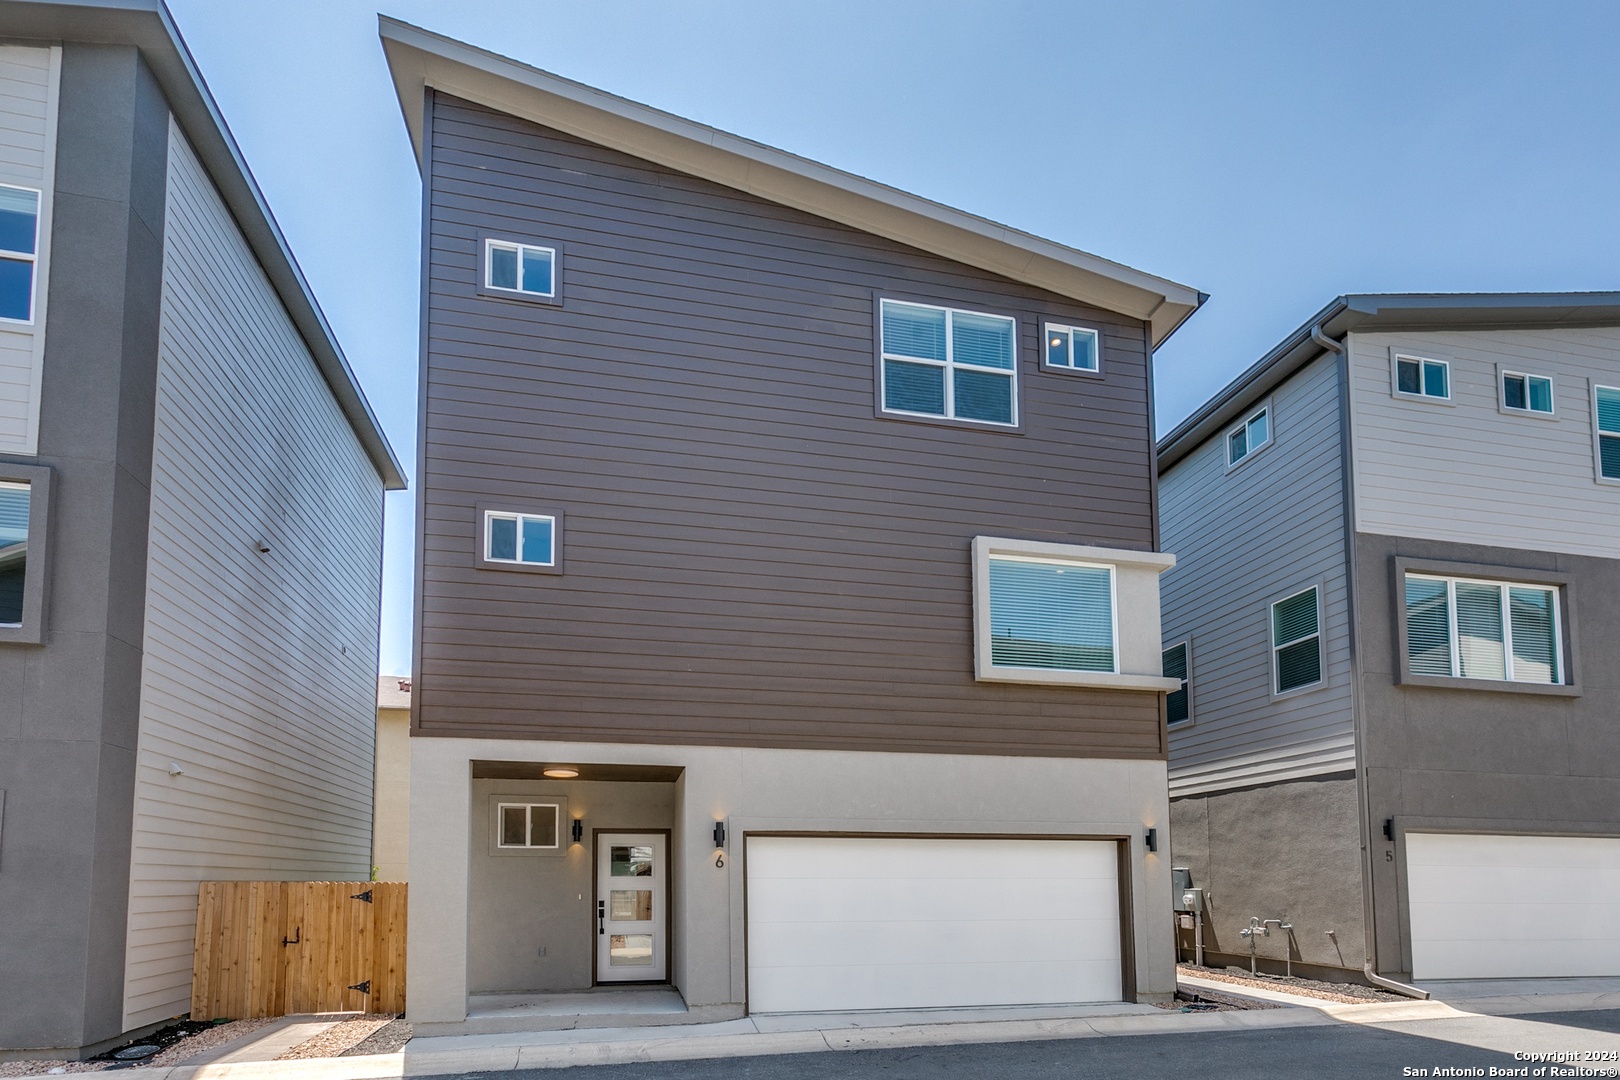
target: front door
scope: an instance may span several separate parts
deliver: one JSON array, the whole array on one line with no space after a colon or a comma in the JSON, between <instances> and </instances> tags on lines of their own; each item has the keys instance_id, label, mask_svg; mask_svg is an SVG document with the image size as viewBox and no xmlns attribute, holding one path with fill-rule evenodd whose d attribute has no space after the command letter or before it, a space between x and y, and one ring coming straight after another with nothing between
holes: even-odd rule
<instances>
[{"instance_id":1,"label":"front door","mask_svg":"<svg viewBox=\"0 0 1620 1080\"><path fill-rule=\"evenodd\" d=\"M597 864L597 950L596 977L598 983L664 981L668 979L666 919L666 838L663 834L598 832L596 836Z\"/></svg>"}]
</instances>

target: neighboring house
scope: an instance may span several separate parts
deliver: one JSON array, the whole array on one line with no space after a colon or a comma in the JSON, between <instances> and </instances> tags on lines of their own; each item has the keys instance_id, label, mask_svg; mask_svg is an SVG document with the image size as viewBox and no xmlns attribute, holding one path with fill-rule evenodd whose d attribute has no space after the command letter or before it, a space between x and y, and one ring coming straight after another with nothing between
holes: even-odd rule
<instances>
[{"instance_id":1,"label":"neighboring house","mask_svg":"<svg viewBox=\"0 0 1620 1080\"><path fill-rule=\"evenodd\" d=\"M382 881L408 881L410 733L411 680L409 676L380 676L377 681L376 739L372 851L372 879Z\"/></svg>"},{"instance_id":2,"label":"neighboring house","mask_svg":"<svg viewBox=\"0 0 1620 1080\"><path fill-rule=\"evenodd\" d=\"M622 1022L611 1015L560 1018L512 993L666 981L681 992L669 1023L763 1012L1168 998L1174 990L1168 861L1146 843L1166 822L1163 693L1180 685L1160 676L1158 575L1175 561L1156 544L1150 353L1203 299L1195 291L385 19L380 30L424 181L423 387L412 743L409 1014L418 1033Z\"/></svg>"},{"instance_id":3,"label":"neighboring house","mask_svg":"<svg viewBox=\"0 0 1620 1080\"><path fill-rule=\"evenodd\" d=\"M1352 295L1335 300L1159 443L1163 542L1180 560L1164 580L1166 668L1190 673L1189 693L1171 696L1170 770L1173 858L1210 894L1204 934L1209 963L1246 963L1252 940L1258 956L1344 980L1372 972L1418 979L1620 975L1620 707L1616 703L1620 597L1620 294ZM1252 919L1290 922L1255 940L1240 934Z\"/></svg>"},{"instance_id":4,"label":"neighboring house","mask_svg":"<svg viewBox=\"0 0 1620 1080\"><path fill-rule=\"evenodd\" d=\"M87 1054L188 1011L198 882L207 879L357 878L367 871L383 488L403 486L397 465L171 20L157 0L129 0L115 7L60 3L0 4L0 322L0 697L7 702L0 725L0 1057Z\"/></svg>"}]
</instances>

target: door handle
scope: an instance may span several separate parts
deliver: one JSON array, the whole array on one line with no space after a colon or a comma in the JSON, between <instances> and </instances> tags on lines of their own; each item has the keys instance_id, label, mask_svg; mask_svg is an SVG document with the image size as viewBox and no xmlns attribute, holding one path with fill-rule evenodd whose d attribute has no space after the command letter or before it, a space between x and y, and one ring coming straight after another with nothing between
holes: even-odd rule
<instances>
[{"instance_id":1,"label":"door handle","mask_svg":"<svg viewBox=\"0 0 1620 1080\"><path fill-rule=\"evenodd\" d=\"M605 901L598 900L598 907L599 929L599 935L605 935Z\"/></svg>"}]
</instances>

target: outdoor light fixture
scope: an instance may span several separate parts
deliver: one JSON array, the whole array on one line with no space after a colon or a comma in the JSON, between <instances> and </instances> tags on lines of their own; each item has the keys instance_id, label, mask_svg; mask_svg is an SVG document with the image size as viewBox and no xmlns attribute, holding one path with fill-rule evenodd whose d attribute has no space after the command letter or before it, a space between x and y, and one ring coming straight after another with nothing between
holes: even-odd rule
<instances>
[{"instance_id":1,"label":"outdoor light fixture","mask_svg":"<svg viewBox=\"0 0 1620 1080\"><path fill-rule=\"evenodd\" d=\"M716 821L713 830L714 847L722 850L725 846L726 831L724 821Z\"/></svg>"},{"instance_id":2,"label":"outdoor light fixture","mask_svg":"<svg viewBox=\"0 0 1620 1080\"><path fill-rule=\"evenodd\" d=\"M574 843L578 843L582 842L583 832L583 823L581 818L575 818L572 824L572 839Z\"/></svg>"},{"instance_id":3,"label":"outdoor light fixture","mask_svg":"<svg viewBox=\"0 0 1620 1080\"><path fill-rule=\"evenodd\" d=\"M543 775L548 778L571 779L579 776L579 769L571 765L553 765L543 768Z\"/></svg>"},{"instance_id":4,"label":"outdoor light fixture","mask_svg":"<svg viewBox=\"0 0 1620 1080\"><path fill-rule=\"evenodd\" d=\"M1156 828L1148 827L1145 832L1145 847L1148 852L1157 852Z\"/></svg>"}]
</instances>

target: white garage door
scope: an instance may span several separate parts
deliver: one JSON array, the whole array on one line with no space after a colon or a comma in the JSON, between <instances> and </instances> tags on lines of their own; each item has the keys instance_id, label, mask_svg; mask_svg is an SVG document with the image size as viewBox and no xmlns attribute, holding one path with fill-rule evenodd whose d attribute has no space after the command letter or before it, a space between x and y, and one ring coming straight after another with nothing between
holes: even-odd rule
<instances>
[{"instance_id":1,"label":"white garage door","mask_svg":"<svg viewBox=\"0 0 1620 1080\"><path fill-rule=\"evenodd\" d=\"M747 839L748 1004L752 1012L831 1011L1113 1001L1121 998L1121 953L1116 844L1104 841L771 837Z\"/></svg>"},{"instance_id":2,"label":"white garage door","mask_svg":"<svg viewBox=\"0 0 1620 1080\"><path fill-rule=\"evenodd\" d=\"M1620 976L1620 839L1408 833L1406 837L1409 903L1414 979L1437 979Z\"/></svg>"}]
</instances>

